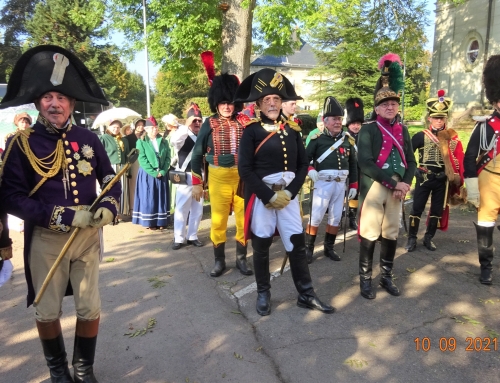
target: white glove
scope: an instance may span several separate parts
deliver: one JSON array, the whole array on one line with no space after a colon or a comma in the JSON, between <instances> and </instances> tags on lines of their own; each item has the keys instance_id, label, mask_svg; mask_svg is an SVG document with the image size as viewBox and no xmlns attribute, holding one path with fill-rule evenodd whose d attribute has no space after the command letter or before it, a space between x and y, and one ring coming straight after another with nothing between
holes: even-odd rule
<instances>
[{"instance_id":1,"label":"white glove","mask_svg":"<svg viewBox=\"0 0 500 383\"><path fill-rule=\"evenodd\" d=\"M104 207L100 207L96 212L93 217L92 221L91 226L95 228L100 228L112 222L114 218L114 216L112 212L108 209Z\"/></svg>"},{"instance_id":2,"label":"white glove","mask_svg":"<svg viewBox=\"0 0 500 383\"><path fill-rule=\"evenodd\" d=\"M357 189L355 188L350 188L349 191L348 196L348 200L350 200L354 198L355 198L355 197L357 193Z\"/></svg>"},{"instance_id":3,"label":"white glove","mask_svg":"<svg viewBox=\"0 0 500 383\"><path fill-rule=\"evenodd\" d=\"M467 194L467 201L469 202L478 208L479 208L479 200L478 179L477 177L473 178L466 178L465 181L466 188Z\"/></svg>"},{"instance_id":4,"label":"white glove","mask_svg":"<svg viewBox=\"0 0 500 383\"><path fill-rule=\"evenodd\" d=\"M76 227L83 228L87 228L91 223L93 215L91 212L83 210L79 210L75 212L75 213L71 226Z\"/></svg>"},{"instance_id":5,"label":"white glove","mask_svg":"<svg viewBox=\"0 0 500 383\"><path fill-rule=\"evenodd\" d=\"M318 172L314 169L311 169L308 173L308 175L311 179L313 182L317 182L319 180L319 176Z\"/></svg>"}]
</instances>

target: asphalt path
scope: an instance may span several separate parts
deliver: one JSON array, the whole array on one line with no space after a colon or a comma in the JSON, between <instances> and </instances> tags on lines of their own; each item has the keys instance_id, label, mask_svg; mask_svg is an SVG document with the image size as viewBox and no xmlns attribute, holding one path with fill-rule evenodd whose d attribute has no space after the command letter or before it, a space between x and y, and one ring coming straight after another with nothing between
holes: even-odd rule
<instances>
[{"instance_id":1,"label":"asphalt path","mask_svg":"<svg viewBox=\"0 0 500 383\"><path fill-rule=\"evenodd\" d=\"M316 242L315 260L310 269L316 291L320 298L336 307L337 311L330 315L296 307L297 294L288 268L279 273L285 250L278 237L271 246L272 296L272 314L261 318L255 311L255 276L242 276L235 267L234 218L230 217L229 239L226 246L227 271L220 278L210 278L209 273L213 265L213 251L209 240L210 220L202 220L200 238L206 245L200 248L186 246L177 251L171 250L173 231L153 232L129 223L104 227L105 254L100 273L102 312L94 372L100 383L131 382L135 383L251 382L267 383L282 382L298 383L309 382L500 382L500 255L494 259L493 286L480 285L475 232L472 221L476 219L476 213L463 207L451 209L450 230L437 233L434 241L438 248L434 253L421 246L424 228L420 228L417 251L409 253L404 250L406 239L402 228L393 272L403 295L394 298L378 286L376 300L366 300L359 295L358 258L359 243L354 232L348 232L345 255L339 237L335 248L342 256L342 262L335 262L323 256L321 234ZM22 261L22 234L13 231L15 268L12 279L0 288L0 383L50 382L34 323L33 308L26 308L26 291ZM64 299L62 324L69 361L72 356L75 321L73 300L69 297ZM378 283L379 245L375 249L374 285ZM500 242L500 233L495 231L494 242ZM318 232L324 233L324 223Z\"/></svg>"}]
</instances>

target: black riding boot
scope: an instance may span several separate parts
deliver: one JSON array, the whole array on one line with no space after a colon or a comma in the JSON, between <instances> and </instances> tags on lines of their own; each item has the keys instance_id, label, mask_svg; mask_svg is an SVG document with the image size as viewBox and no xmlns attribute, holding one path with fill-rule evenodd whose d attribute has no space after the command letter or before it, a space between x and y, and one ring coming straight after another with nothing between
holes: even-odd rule
<instances>
[{"instance_id":1,"label":"black riding boot","mask_svg":"<svg viewBox=\"0 0 500 383\"><path fill-rule=\"evenodd\" d=\"M270 296L271 298L270 290L271 286L270 282L269 261L269 249L272 243L273 239L272 237L267 238L263 238L252 235L253 258L253 262L258 294L256 305L256 310L259 315L264 316L269 315L271 312Z\"/></svg>"},{"instance_id":2,"label":"black riding boot","mask_svg":"<svg viewBox=\"0 0 500 383\"><path fill-rule=\"evenodd\" d=\"M240 242L236 241L236 268L239 269L241 274L246 275L251 275L254 273L253 272L248 266L246 258L247 252L247 246L243 246Z\"/></svg>"},{"instance_id":3,"label":"black riding boot","mask_svg":"<svg viewBox=\"0 0 500 383\"><path fill-rule=\"evenodd\" d=\"M372 289L372 271L373 255L376 241L370 241L365 238L361 237L360 248L359 264L360 286L360 291L362 296L367 299L374 299L376 295Z\"/></svg>"},{"instance_id":4,"label":"black riding boot","mask_svg":"<svg viewBox=\"0 0 500 383\"><path fill-rule=\"evenodd\" d=\"M413 252L416 248L417 241L417 237L420 221L420 217L411 215L410 214L409 219L408 240L405 249L409 252Z\"/></svg>"},{"instance_id":5,"label":"black riding boot","mask_svg":"<svg viewBox=\"0 0 500 383\"><path fill-rule=\"evenodd\" d=\"M349 208L349 225L350 229L355 230L359 229L358 228L357 221L356 223L357 213L357 208Z\"/></svg>"},{"instance_id":6,"label":"black riding boot","mask_svg":"<svg viewBox=\"0 0 500 383\"><path fill-rule=\"evenodd\" d=\"M310 264L313 262L314 244L316 239L316 235L308 234L306 234L306 253L307 263Z\"/></svg>"},{"instance_id":7,"label":"black riding boot","mask_svg":"<svg viewBox=\"0 0 500 383\"><path fill-rule=\"evenodd\" d=\"M93 372L93 368L97 336L90 338L86 338L78 336L75 336L74 352L73 357L73 362L75 383L98 383Z\"/></svg>"},{"instance_id":8,"label":"black riding boot","mask_svg":"<svg viewBox=\"0 0 500 383\"><path fill-rule=\"evenodd\" d=\"M395 254L397 246L397 240L390 240L383 237L381 241L380 262L380 271L381 275L380 282L380 286L386 289L388 293L394 296L399 296L400 292L397 286L394 284L393 279L392 271Z\"/></svg>"},{"instance_id":9,"label":"black riding boot","mask_svg":"<svg viewBox=\"0 0 500 383\"><path fill-rule=\"evenodd\" d=\"M289 258L292 277L296 288L299 294L297 302L298 307L317 310L327 314L334 313L335 309L329 305L322 303L315 293L313 288L306 257L306 250L304 233L300 234L295 234L290 237L290 240L294 247L292 251L287 253Z\"/></svg>"},{"instance_id":10,"label":"black riding boot","mask_svg":"<svg viewBox=\"0 0 500 383\"><path fill-rule=\"evenodd\" d=\"M480 282L483 284L490 285L492 282L492 263L494 252L493 240L493 236L494 226L490 227L478 226L475 222L474 224L476 228L477 235L478 251L480 267L481 271Z\"/></svg>"},{"instance_id":11,"label":"black riding boot","mask_svg":"<svg viewBox=\"0 0 500 383\"><path fill-rule=\"evenodd\" d=\"M435 251L437 248L433 242L432 241L437 229L439 221L439 217L430 216L426 232L424 238L423 244L428 250Z\"/></svg>"},{"instance_id":12,"label":"black riding boot","mask_svg":"<svg viewBox=\"0 0 500 383\"><path fill-rule=\"evenodd\" d=\"M337 261L341 261L341 259L339 255L335 252L334 247L335 242L336 238L336 234L332 234L327 232L325 233L324 246L324 255L332 260Z\"/></svg>"},{"instance_id":13,"label":"black riding boot","mask_svg":"<svg viewBox=\"0 0 500 383\"><path fill-rule=\"evenodd\" d=\"M61 332L56 338L48 339L40 339L42 344L44 355L50 370L51 383L73 383L68 367L64 342L62 334ZM40 327L38 325L40 337L44 336L42 332L40 332Z\"/></svg>"},{"instance_id":14,"label":"black riding boot","mask_svg":"<svg viewBox=\"0 0 500 383\"><path fill-rule=\"evenodd\" d=\"M225 259L225 242L222 243L218 245L214 245L214 249L215 263L214 268L211 270L210 275L212 277L219 277L223 272L226 268Z\"/></svg>"}]
</instances>

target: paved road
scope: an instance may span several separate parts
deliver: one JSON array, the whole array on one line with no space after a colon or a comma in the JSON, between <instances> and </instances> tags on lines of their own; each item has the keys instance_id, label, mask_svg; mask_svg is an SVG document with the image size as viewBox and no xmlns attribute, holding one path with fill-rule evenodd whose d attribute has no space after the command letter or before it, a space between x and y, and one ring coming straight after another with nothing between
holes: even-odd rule
<instances>
[{"instance_id":1,"label":"paved road","mask_svg":"<svg viewBox=\"0 0 500 383\"><path fill-rule=\"evenodd\" d=\"M129 223L105 227L105 261L101 265L100 281L103 309L95 369L100 383L230 382L289 383L320 382L500 382L500 255L494 261L494 284L488 287L480 284L472 212L454 208L449 232L437 234L435 240L438 250L430 253L421 244L413 254L404 252L405 237L401 234L394 271L403 296L394 297L377 287L377 299L370 301L360 297L357 272L358 239L350 233L342 262L334 262L322 256L322 241L317 241L315 261L310 267L317 294L339 310L330 316L296 307L296 294L289 270L272 280L272 315L261 318L255 310L254 276L244 277L234 269L234 240L227 243L228 272L215 280L208 275L213 263L213 253L208 238L210 221L203 220L200 237L207 245L202 248L184 247L178 251L171 251L172 232L151 232ZM0 315L0 383L50 382L35 329L32 308L25 308L26 290L22 267L22 236L14 232L15 270L12 280L0 289L1 310ZM74 328L73 301L65 297L62 322L69 358L71 358ZM285 251L278 238L271 248L271 271L279 269ZM124 335L145 329L152 317L156 324L142 336L131 337ZM500 243L500 233L495 233L495 242ZM379 278L375 268L375 282Z\"/></svg>"}]
</instances>

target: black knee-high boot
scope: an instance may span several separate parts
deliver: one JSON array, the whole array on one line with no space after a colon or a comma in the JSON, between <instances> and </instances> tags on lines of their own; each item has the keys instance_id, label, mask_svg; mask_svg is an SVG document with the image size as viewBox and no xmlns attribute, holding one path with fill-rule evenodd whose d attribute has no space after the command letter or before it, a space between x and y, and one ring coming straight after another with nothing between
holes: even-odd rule
<instances>
[{"instance_id":1,"label":"black knee-high boot","mask_svg":"<svg viewBox=\"0 0 500 383\"><path fill-rule=\"evenodd\" d=\"M308 234L306 234L306 253L307 263L310 264L313 262L314 244L316 239L316 235Z\"/></svg>"},{"instance_id":2,"label":"black knee-high boot","mask_svg":"<svg viewBox=\"0 0 500 383\"><path fill-rule=\"evenodd\" d=\"M436 233L440 217L431 216L428 223L426 232L424 236L424 240L423 242L424 246L429 250L434 251L438 248L435 245L432 241L432 239Z\"/></svg>"},{"instance_id":3,"label":"black knee-high boot","mask_svg":"<svg viewBox=\"0 0 500 383\"><path fill-rule=\"evenodd\" d=\"M360 286L360 292L363 297L367 299L374 299L376 295L373 291L372 286L372 271L373 255L376 241L370 241L365 238L361 237L360 248L359 264Z\"/></svg>"},{"instance_id":4,"label":"black knee-high boot","mask_svg":"<svg viewBox=\"0 0 500 383\"><path fill-rule=\"evenodd\" d=\"M273 237L263 238L252 235L253 258L253 262L258 294L256 305L256 310L259 315L264 316L269 315L271 311L270 299L271 295L270 290L271 286L270 282L269 261L269 249L272 243Z\"/></svg>"},{"instance_id":5,"label":"black knee-high boot","mask_svg":"<svg viewBox=\"0 0 500 383\"><path fill-rule=\"evenodd\" d=\"M358 228L357 221L356 222L357 214L357 208L353 208L349 207L349 225L350 229L355 230L359 229Z\"/></svg>"},{"instance_id":6,"label":"black knee-high boot","mask_svg":"<svg viewBox=\"0 0 500 383\"><path fill-rule=\"evenodd\" d=\"M36 322L39 335L42 345L45 358L50 371L51 383L74 383L69 371L63 336L62 335L61 328L59 320L51 322Z\"/></svg>"},{"instance_id":7,"label":"black knee-high boot","mask_svg":"<svg viewBox=\"0 0 500 383\"><path fill-rule=\"evenodd\" d=\"M87 321L77 319L73 358L74 377L75 383L98 383L98 382L94 375L93 370L97 336L99 325L99 319Z\"/></svg>"},{"instance_id":8,"label":"black knee-high boot","mask_svg":"<svg viewBox=\"0 0 500 383\"><path fill-rule=\"evenodd\" d=\"M217 245L214 244L214 251L215 263L213 268L211 272L210 271L210 276L215 277L219 277L223 272L226 268L225 259L225 242L224 242Z\"/></svg>"},{"instance_id":9,"label":"black knee-high boot","mask_svg":"<svg viewBox=\"0 0 500 383\"><path fill-rule=\"evenodd\" d=\"M381 241L380 262L380 271L381 275L380 282L380 286L386 289L387 292L394 296L399 296L400 292L398 288L393 281L393 276L392 272L394 259L397 246L397 240L390 240L383 237Z\"/></svg>"},{"instance_id":10,"label":"black knee-high boot","mask_svg":"<svg viewBox=\"0 0 500 383\"><path fill-rule=\"evenodd\" d=\"M411 215L410 214L409 219L408 240L405 249L409 252L411 252L415 250L417 241L417 237L420 221L420 217L418 216Z\"/></svg>"},{"instance_id":11,"label":"black knee-high boot","mask_svg":"<svg viewBox=\"0 0 500 383\"><path fill-rule=\"evenodd\" d=\"M313 288L306 257L306 250L304 233L299 234L295 234L290 237L290 240L294 247L291 252L287 252L289 258L291 271L293 280L299 295L297 302L298 307L318 310L324 313L331 314L336 310L329 305L322 303L315 293Z\"/></svg>"},{"instance_id":12,"label":"black knee-high boot","mask_svg":"<svg viewBox=\"0 0 500 383\"><path fill-rule=\"evenodd\" d=\"M236 241L236 268L239 269L241 274L246 275L251 275L254 273L253 272L248 266L246 258L247 252L247 245L243 246L240 242Z\"/></svg>"},{"instance_id":13,"label":"black knee-high boot","mask_svg":"<svg viewBox=\"0 0 500 383\"><path fill-rule=\"evenodd\" d=\"M492 282L492 262L494 254L493 237L494 226L488 227L480 226L475 223L474 224L476 228L477 235L478 251L481 274L480 278L480 282L483 284L490 285Z\"/></svg>"}]
</instances>

